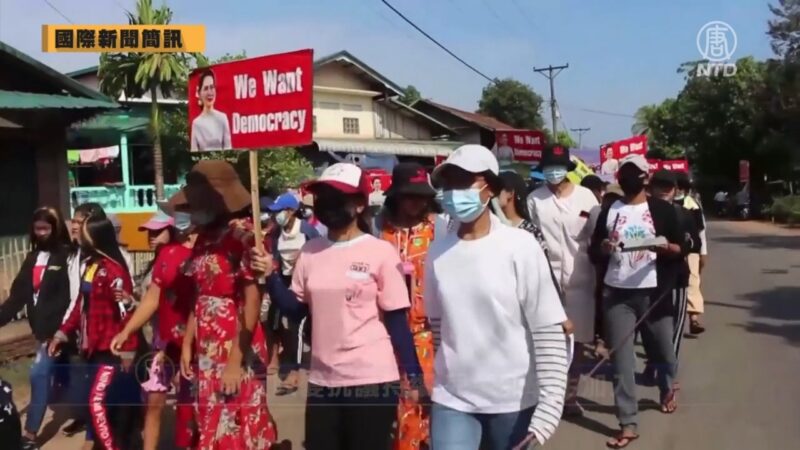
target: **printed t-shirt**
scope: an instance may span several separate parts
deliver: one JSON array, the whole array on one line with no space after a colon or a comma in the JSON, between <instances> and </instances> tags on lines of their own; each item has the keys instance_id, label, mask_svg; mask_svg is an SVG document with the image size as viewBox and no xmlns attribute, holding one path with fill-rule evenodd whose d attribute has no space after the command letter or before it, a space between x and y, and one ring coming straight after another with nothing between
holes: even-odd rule
<instances>
[{"instance_id":1,"label":"printed t-shirt","mask_svg":"<svg viewBox=\"0 0 800 450\"><path fill-rule=\"evenodd\" d=\"M313 239L304 246L296 264L291 287L300 301L310 305L313 355L309 373L309 382L326 387L341 387L382 383L399 380L398 366L388 332L381 319L381 312L401 309L410 307L408 291L402 274L400 258L392 245L373 236L365 234L346 242L332 242L324 238Z\"/></svg>"},{"instance_id":2,"label":"printed t-shirt","mask_svg":"<svg viewBox=\"0 0 800 450\"><path fill-rule=\"evenodd\" d=\"M280 257L282 275L287 276L291 276L297 259L301 249L306 242L306 236L301 231L301 219L295 219L292 227L288 232L282 228L277 242L277 247Z\"/></svg>"},{"instance_id":3,"label":"printed t-shirt","mask_svg":"<svg viewBox=\"0 0 800 450\"><path fill-rule=\"evenodd\" d=\"M606 285L618 288L630 289L652 288L657 287L656 254L649 250L639 250L628 252L622 252L616 251L612 253L604 281ZM632 206L617 200L608 211L607 225L609 240L622 242L632 240L654 238L656 233L647 201Z\"/></svg>"},{"instance_id":4,"label":"printed t-shirt","mask_svg":"<svg viewBox=\"0 0 800 450\"><path fill-rule=\"evenodd\" d=\"M488 235L476 240L461 240L455 232L433 241L425 265L425 303L429 318L441 320L441 345L436 354L433 402L464 412L489 414L515 412L534 406L539 401L532 349L530 344L532 330L564 322L567 318L552 279L548 262L540 245L528 231L502 224L497 217L491 216L492 227Z\"/></svg>"}]
</instances>

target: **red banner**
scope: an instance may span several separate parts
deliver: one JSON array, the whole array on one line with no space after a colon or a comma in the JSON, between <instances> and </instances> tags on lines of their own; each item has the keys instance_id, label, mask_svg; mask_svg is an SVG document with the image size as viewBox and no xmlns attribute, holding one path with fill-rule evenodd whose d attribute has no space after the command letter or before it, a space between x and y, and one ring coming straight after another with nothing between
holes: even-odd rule
<instances>
[{"instance_id":1,"label":"red banner","mask_svg":"<svg viewBox=\"0 0 800 450\"><path fill-rule=\"evenodd\" d=\"M661 162L663 161L656 159L647 159L650 168L649 169L649 173L652 174L657 171L661 168Z\"/></svg>"},{"instance_id":2,"label":"red banner","mask_svg":"<svg viewBox=\"0 0 800 450\"><path fill-rule=\"evenodd\" d=\"M635 136L630 138L609 143L601 146L600 151L600 158L601 164L600 173L604 175L615 175L619 167L619 160L630 154L640 154L645 155L647 152L647 136Z\"/></svg>"},{"instance_id":3,"label":"red banner","mask_svg":"<svg viewBox=\"0 0 800 450\"><path fill-rule=\"evenodd\" d=\"M745 183L749 182L750 176L750 164L748 160L740 160L739 167L739 178L740 182Z\"/></svg>"},{"instance_id":4,"label":"red banner","mask_svg":"<svg viewBox=\"0 0 800 450\"><path fill-rule=\"evenodd\" d=\"M512 130L510 131L497 131L495 137L495 146L492 150L501 165L517 162L533 164L538 162L541 158L545 143L545 137L544 133L540 131L522 130Z\"/></svg>"},{"instance_id":5,"label":"red banner","mask_svg":"<svg viewBox=\"0 0 800 450\"><path fill-rule=\"evenodd\" d=\"M203 151L229 149L252 149L287 146L306 145L312 143L313 119L312 104L313 82L313 51L309 49L294 52L234 61L197 69L190 75L188 91L191 151Z\"/></svg>"},{"instance_id":6,"label":"red banner","mask_svg":"<svg viewBox=\"0 0 800 450\"><path fill-rule=\"evenodd\" d=\"M689 165L687 159L679 159L677 160L664 160L660 161L660 168L671 171L689 173Z\"/></svg>"}]
</instances>

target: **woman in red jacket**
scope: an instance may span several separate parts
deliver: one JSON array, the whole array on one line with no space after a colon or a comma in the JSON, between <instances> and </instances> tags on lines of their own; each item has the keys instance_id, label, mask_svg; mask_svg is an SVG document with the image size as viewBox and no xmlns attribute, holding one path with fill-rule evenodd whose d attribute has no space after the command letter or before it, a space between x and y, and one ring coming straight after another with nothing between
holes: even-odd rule
<instances>
[{"instance_id":1,"label":"woman in red jacket","mask_svg":"<svg viewBox=\"0 0 800 450\"><path fill-rule=\"evenodd\" d=\"M129 270L120 251L113 225L108 219L92 216L85 221L81 231L80 241L82 252L90 256L81 283L79 301L50 343L49 352L56 356L61 344L68 341L69 337L77 333L80 351L89 364L91 388L88 401L95 439L105 450L115 450L130 447L135 440L131 438L138 434L132 429L139 410L130 404L139 395L138 384L130 370L139 341L138 336L132 335L121 347L120 357L111 353L111 341L123 328L130 316L131 304L126 304L121 300L130 298L132 286Z\"/></svg>"}]
</instances>

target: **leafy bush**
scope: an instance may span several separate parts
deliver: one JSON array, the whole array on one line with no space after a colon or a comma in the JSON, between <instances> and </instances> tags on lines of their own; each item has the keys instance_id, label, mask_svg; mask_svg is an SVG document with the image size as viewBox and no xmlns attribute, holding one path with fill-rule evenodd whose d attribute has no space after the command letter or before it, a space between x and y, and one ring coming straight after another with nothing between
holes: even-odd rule
<instances>
[{"instance_id":1,"label":"leafy bush","mask_svg":"<svg viewBox=\"0 0 800 450\"><path fill-rule=\"evenodd\" d=\"M775 198L772 204L768 209L771 216L777 221L793 223L797 223L800 222L800 195L791 195Z\"/></svg>"}]
</instances>

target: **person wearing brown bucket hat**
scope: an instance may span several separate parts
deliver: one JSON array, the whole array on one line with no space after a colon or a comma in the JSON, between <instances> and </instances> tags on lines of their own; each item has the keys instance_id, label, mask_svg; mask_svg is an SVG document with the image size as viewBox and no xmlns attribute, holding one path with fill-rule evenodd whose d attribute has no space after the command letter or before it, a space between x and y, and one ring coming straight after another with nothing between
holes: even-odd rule
<instances>
[{"instance_id":1,"label":"person wearing brown bucket hat","mask_svg":"<svg viewBox=\"0 0 800 450\"><path fill-rule=\"evenodd\" d=\"M375 218L373 229L376 236L392 244L399 253L411 298L411 306L408 319L427 389L432 391L433 381L434 351L433 336L426 314L423 298L424 282L424 261L435 235L436 214L443 212L435 200L436 190L432 187L429 174L422 165L414 162L396 164L392 174L392 184L385 193L386 197L382 210ZM398 428L395 439L394 450L416 450L430 446L430 417L428 411L421 404L410 399L400 398L398 412Z\"/></svg>"},{"instance_id":2,"label":"person wearing brown bucket hat","mask_svg":"<svg viewBox=\"0 0 800 450\"><path fill-rule=\"evenodd\" d=\"M194 379L198 388L196 398L201 399L196 416L199 439L198 448L207 449L235 448L254 449L269 448L278 435L267 405L266 367L267 361L267 348L262 328L258 326L261 304L261 294L248 260L255 243L251 219L240 218L250 203L250 193L243 186L233 166L224 161L204 160L197 163L187 176L187 184L184 189L193 223L198 234L192 253L185 265L185 272L191 279L196 288L194 308L190 315L181 351L181 372L185 377ZM196 366L192 361L192 354L196 355Z\"/></svg>"}]
</instances>

